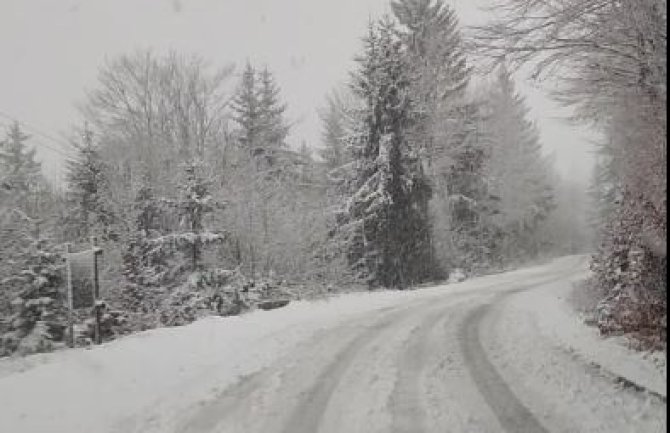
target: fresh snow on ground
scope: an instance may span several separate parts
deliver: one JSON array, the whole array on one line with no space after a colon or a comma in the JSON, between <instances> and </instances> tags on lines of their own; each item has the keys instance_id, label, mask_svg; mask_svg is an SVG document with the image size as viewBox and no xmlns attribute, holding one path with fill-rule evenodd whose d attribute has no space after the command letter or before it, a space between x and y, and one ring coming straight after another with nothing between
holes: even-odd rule
<instances>
[{"instance_id":1,"label":"fresh snow on ground","mask_svg":"<svg viewBox=\"0 0 670 433\"><path fill-rule=\"evenodd\" d=\"M540 330L544 335L583 360L597 365L612 375L621 377L639 386L665 397L667 396L667 370L665 353L660 352L652 353L631 350L626 339L622 337L611 337L603 339L596 327L586 326L582 315L578 314L568 300L572 290L585 290L577 284L587 276L585 272L583 275L575 275L572 280L573 284L560 283L546 286L534 291L529 291L523 294L523 302L517 302L534 313Z\"/></svg>"},{"instance_id":2,"label":"fresh snow on ground","mask_svg":"<svg viewBox=\"0 0 670 433\"><path fill-rule=\"evenodd\" d=\"M221 394L223 390L294 352L296 347L323 333L367 317L379 316L416 302L436 300L537 278L565 264L566 260L584 262L583 258L566 258L542 266L474 279L460 283L413 291L360 293L337 296L325 300L295 302L279 310L254 312L238 317L204 319L188 326L153 330L137 334L90 349L76 349L18 359L0 360L0 432L24 433L163 432L175 431L185 414ZM641 385L665 395L665 368L656 368L655 364L612 340L603 340L581 322L562 300L571 286L570 281L561 281L538 290L523 292L511 298L529 297L522 307L515 301L516 308L525 308L537 318L537 331L553 345L557 344ZM525 338L523 334L506 336L512 340ZM575 279L584 277L575 273Z\"/></svg>"},{"instance_id":3,"label":"fresh snow on ground","mask_svg":"<svg viewBox=\"0 0 670 433\"><path fill-rule=\"evenodd\" d=\"M222 318L212 317L200 320L188 326L147 331L89 349L77 349L36 356L40 360L0 360L0 432L26 433L51 432L87 433L123 430L123 425L118 423L161 407L166 415L208 397L243 376L260 370L315 333L362 313L368 313L401 303L417 296L418 292L388 292L351 294L313 302L294 302L279 310L265 311L259 310L242 316ZM161 431L160 423L174 421L169 419L156 420L156 431Z\"/></svg>"},{"instance_id":4,"label":"fresh snow on ground","mask_svg":"<svg viewBox=\"0 0 670 433\"><path fill-rule=\"evenodd\" d=\"M482 344L492 365L522 404L541 421L547 431L554 433L593 432L629 432L660 433L666 431L666 379L665 356L660 354L650 357L627 348L623 339L601 338L596 328L585 325L583 319L567 300L578 282L588 275L585 268L568 278L538 286L535 290L524 291L505 298L493 307L492 312L484 319L480 332ZM638 387L625 387L632 382Z\"/></svg>"}]
</instances>

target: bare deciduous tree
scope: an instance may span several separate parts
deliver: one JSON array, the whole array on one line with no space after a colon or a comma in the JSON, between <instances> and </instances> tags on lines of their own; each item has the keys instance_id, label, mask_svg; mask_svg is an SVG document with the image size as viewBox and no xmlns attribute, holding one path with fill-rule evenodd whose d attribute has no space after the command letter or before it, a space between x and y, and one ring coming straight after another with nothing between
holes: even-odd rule
<instances>
[{"instance_id":1,"label":"bare deciduous tree","mask_svg":"<svg viewBox=\"0 0 670 433\"><path fill-rule=\"evenodd\" d=\"M128 182L133 175L139 175L139 164L147 167L153 181L158 185L170 184L174 177L175 162L195 157L204 158L213 148L224 145L228 115L226 111L230 97L230 90L225 86L232 73L232 66L212 71L202 58L171 53L161 58L149 51L140 51L130 55L124 55L110 61L99 71L99 87L90 92L81 109L88 122L97 130L98 136L105 150L116 163L119 173Z\"/></svg>"}]
</instances>

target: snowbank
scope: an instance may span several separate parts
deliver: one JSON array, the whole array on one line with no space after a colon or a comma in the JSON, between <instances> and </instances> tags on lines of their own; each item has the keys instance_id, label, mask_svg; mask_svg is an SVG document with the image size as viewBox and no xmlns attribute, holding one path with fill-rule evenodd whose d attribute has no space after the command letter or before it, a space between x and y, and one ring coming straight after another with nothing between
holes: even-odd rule
<instances>
[{"instance_id":1,"label":"snowbank","mask_svg":"<svg viewBox=\"0 0 670 433\"><path fill-rule=\"evenodd\" d=\"M435 288L420 292L385 292L353 294L320 301L293 303L282 309L270 311L258 311L238 317L203 319L188 326L147 331L90 349L76 349L18 359L0 360L0 432L25 433L71 433L152 431L159 432L169 431L177 421L179 413L196 402L205 400L241 377L260 370L318 331L361 314L405 303L408 299L435 294ZM147 431L146 417L155 416L155 421Z\"/></svg>"},{"instance_id":2,"label":"snowbank","mask_svg":"<svg viewBox=\"0 0 670 433\"><path fill-rule=\"evenodd\" d=\"M596 327L586 325L583 317L575 308L570 301L573 290L580 290L581 282L589 275L585 268L582 272L576 273L570 281L562 281L522 294L524 300L517 303L534 314L540 331L579 359L600 368L613 377L617 377L664 397L667 396L667 376L666 353L652 353L636 351L628 347L627 340L622 337L603 338Z\"/></svg>"}]
</instances>

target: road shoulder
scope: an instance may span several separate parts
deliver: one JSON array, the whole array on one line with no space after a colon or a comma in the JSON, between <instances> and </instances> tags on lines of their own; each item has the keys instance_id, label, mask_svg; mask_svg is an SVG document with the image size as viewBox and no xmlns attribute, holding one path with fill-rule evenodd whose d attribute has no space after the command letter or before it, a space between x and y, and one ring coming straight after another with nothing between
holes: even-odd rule
<instances>
[{"instance_id":1,"label":"road shoulder","mask_svg":"<svg viewBox=\"0 0 670 433\"><path fill-rule=\"evenodd\" d=\"M628 384L639 390L646 390L665 399L667 395L667 373L666 354L661 352L653 353L631 349L625 337L603 337L596 328L585 323L585 316L578 311L570 300L574 290L582 290L581 283L587 274L578 274L569 281L562 281L526 294L527 298L523 303L535 316L539 331L582 361L602 370L603 373L624 384Z\"/></svg>"}]
</instances>

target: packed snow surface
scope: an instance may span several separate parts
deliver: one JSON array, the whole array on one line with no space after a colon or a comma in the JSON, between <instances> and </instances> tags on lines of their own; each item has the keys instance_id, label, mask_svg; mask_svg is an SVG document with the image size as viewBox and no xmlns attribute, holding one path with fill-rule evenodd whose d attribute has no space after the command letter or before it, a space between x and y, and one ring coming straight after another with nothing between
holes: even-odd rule
<instances>
[{"instance_id":1,"label":"packed snow surface","mask_svg":"<svg viewBox=\"0 0 670 433\"><path fill-rule=\"evenodd\" d=\"M78 349L0 362L0 432L24 433L159 432L445 432L545 431L550 432L665 432L666 369L663 356L647 357L628 349L620 341L602 339L593 328L586 327L565 300L574 283L587 275L585 257L565 257L540 266L419 290L348 294L317 301L294 302L279 310L255 312L238 317L204 319L185 327L147 331L90 349ZM617 383L619 376L638 386L637 390Z\"/></svg>"}]
</instances>

